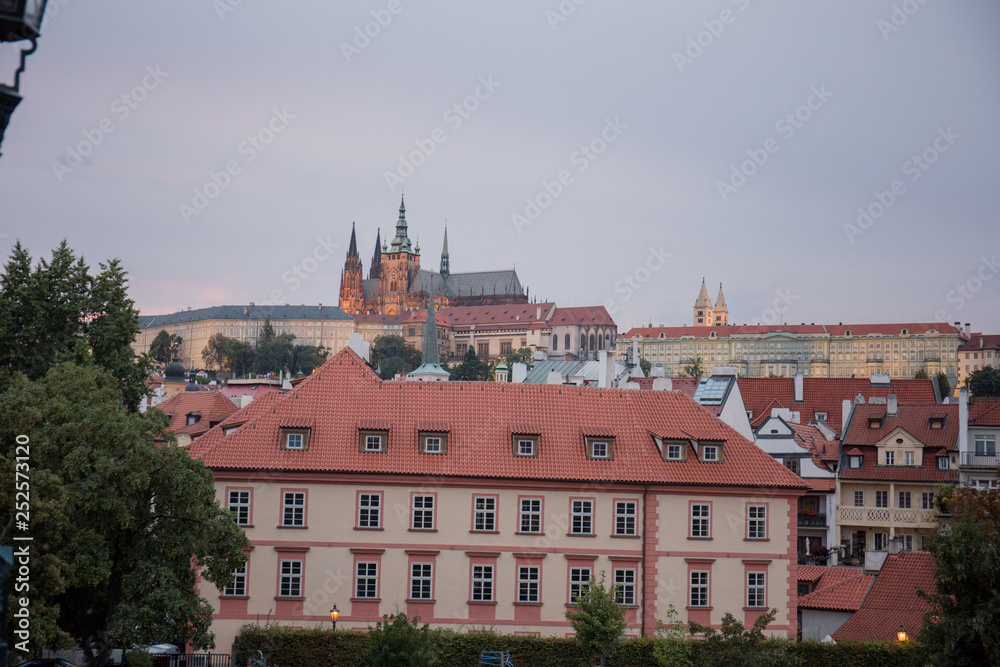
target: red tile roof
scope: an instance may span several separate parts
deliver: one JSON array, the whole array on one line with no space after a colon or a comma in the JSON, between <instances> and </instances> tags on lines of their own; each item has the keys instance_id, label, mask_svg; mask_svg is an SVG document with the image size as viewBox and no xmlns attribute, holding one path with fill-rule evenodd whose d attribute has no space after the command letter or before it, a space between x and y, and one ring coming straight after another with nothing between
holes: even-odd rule
<instances>
[{"instance_id":1,"label":"red tile roof","mask_svg":"<svg viewBox=\"0 0 1000 667\"><path fill-rule=\"evenodd\" d=\"M930 594L936 591L933 556L928 552L905 552L888 556L859 610L831 636L837 641L895 641L898 628L902 626L912 638L917 637L922 627L923 616L930 610L929 604L916 594L918 589Z\"/></svg>"},{"instance_id":2,"label":"red tile roof","mask_svg":"<svg viewBox=\"0 0 1000 667\"><path fill-rule=\"evenodd\" d=\"M969 409L969 426L982 426L995 427L1000 426L1000 399L992 398L970 398Z\"/></svg>"},{"instance_id":3,"label":"red tile roof","mask_svg":"<svg viewBox=\"0 0 1000 667\"><path fill-rule=\"evenodd\" d=\"M276 392L280 392L280 386L271 384L246 385L241 384L237 385L223 385L217 389L218 392L230 398L236 398L248 395L255 398L265 393Z\"/></svg>"},{"instance_id":4,"label":"red tile roof","mask_svg":"<svg viewBox=\"0 0 1000 667\"><path fill-rule=\"evenodd\" d=\"M868 336L875 335L898 336L905 329L912 335L927 333L931 330L947 334L961 334L959 330L952 325L942 322L938 323L903 323L818 325L814 324L804 325L736 325L714 326L650 327L636 327L623 334L621 338L631 338L637 335L642 338L657 338L662 332L666 338L675 338L687 335L698 337L708 337L711 331L715 331L718 338L734 335L757 335L780 332L796 334L808 334L820 336L845 336L848 330L854 336Z\"/></svg>"},{"instance_id":5,"label":"red tile roof","mask_svg":"<svg viewBox=\"0 0 1000 667\"><path fill-rule=\"evenodd\" d=\"M344 471L380 474L422 474L540 479L561 479L790 488L805 491L807 487L790 471L680 392L650 392L543 385L515 385L479 382L384 382L348 347L337 354L290 392L264 395L230 417L230 422L246 422L229 436L224 435L225 422L194 442L191 453L212 468ZM650 433L666 438L692 437L696 439L724 441L722 462L666 462L661 459ZM279 446L280 425L291 418L313 418L309 449L305 451L282 450ZM511 428L527 422L539 425L540 455L533 457L513 457L510 442ZM357 450L357 432L375 418L388 421L388 452L366 453ZM417 432L429 418L449 431L448 453L440 455L418 453ZM587 460L581 431L591 429L616 436L612 460Z\"/></svg>"},{"instance_id":6,"label":"red tile roof","mask_svg":"<svg viewBox=\"0 0 1000 667\"><path fill-rule=\"evenodd\" d=\"M752 412L751 427L756 428L770 416L772 407L784 407L800 413L800 423L817 422L815 415L818 411L827 413L826 425L841 435L842 417L842 400L853 400L859 393L866 399L873 397L884 397L895 393L899 404L920 403L933 403L935 399L932 381L928 379L893 379L889 385L872 385L869 378L803 378L803 403L794 402L794 378L772 378L738 377L738 383L746 409Z\"/></svg>"},{"instance_id":7,"label":"red tile roof","mask_svg":"<svg viewBox=\"0 0 1000 667\"><path fill-rule=\"evenodd\" d=\"M823 467L825 463L839 461L840 455L840 448L838 439L827 440L823 433L814 425L789 423L788 426L793 430L795 442L811 452L814 460L818 466Z\"/></svg>"},{"instance_id":8,"label":"red tile roof","mask_svg":"<svg viewBox=\"0 0 1000 667\"><path fill-rule=\"evenodd\" d=\"M179 432L187 426L186 421L188 413L200 413L199 422L203 422L207 426L210 421L220 421L237 411L236 407L230 399L218 391L200 391L198 392L182 392L158 404L154 407L170 417L169 432Z\"/></svg>"},{"instance_id":9,"label":"red tile roof","mask_svg":"<svg viewBox=\"0 0 1000 667\"><path fill-rule=\"evenodd\" d=\"M865 574L862 568L853 568L835 567L833 568L820 568L832 571L823 575L813 592L800 598L798 604L799 608L838 611L858 611L870 590L875 577L871 574Z\"/></svg>"},{"instance_id":10,"label":"red tile roof","mask_svg":"<svg viewBox=\"0 0 1000 667\"><path fill-rule=\"evenodd\" d=\"M963 352L967 351L972 352L978 351L982 349L1000 350L1000 334L992 334L972 333L968 341L959 346L958 351Z\"/></svg>"},{"instance_id":11,"label":"red tile roof","mask_svg":"<svg viewBox=\"0 0 1000 667\"><path fill-rule=\"evenodd\" d=\"M958 404L920 404L898 405L896 415L887 415L887 404L868 404L855 406L849 429L844 435L845 446L856 445L873 445L882 440L898 428L902 428L926 447L941 447L951 450L956 450L959 431ZM932 419L943 419L943 428L930 428ZM869 422L874 419L881 420L880 428L871 428Z\"/></svg>"},{"instance_id":12,"label":"red tile roof","mask_svg":"<svg viewBox=\"0 0 1000 667\"><path fill-rule=\"evenodd\" d=\"M723 338L736 333L740 327L736 326L681 326L679 327L636 327L620 335L620 338L658 338L662 332L664 338L679 338L683 336L690 336L698 338L708 338L711 332L715 332L717 338Z\"/></svg>"},{"instance_id":13,"label":"red tile roof","mask_svg":"<svg viewBox=\"0 0 1000 667\"><path fill-rule=\"evenodd\" d=\"M615 323L605 307L601 306L571 307L556 307L549 321L550 326L569 325L606 325L615 326Z\"/></svg>"},{"instance_id":14,"label":"red tile roof","mask_svg":"<svg viewBox=\"0 0 1000 667\"><path fill-rule=\"evenodd\" d=\"M463 328L475 324L477 329L498 325L519 325L523 328L534 322L544 321L555 304L551 302L543 303L455 307L441 308L437 313L437 318L448 317L453 327Z\"/></svg>"}]
</instances>

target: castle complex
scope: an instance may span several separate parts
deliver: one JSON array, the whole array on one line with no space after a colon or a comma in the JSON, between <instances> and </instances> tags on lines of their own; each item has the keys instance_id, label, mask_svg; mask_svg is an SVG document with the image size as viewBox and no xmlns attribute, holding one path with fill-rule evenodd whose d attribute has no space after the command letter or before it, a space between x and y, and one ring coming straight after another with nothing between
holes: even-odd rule
<instances>
[{"instance_id":1,"label":"castle complex","mask_svg":"<svg viewBox=\"0 0 1000 667\"><path fill-rule=\"evenodd\" d=\"M404 203L402 198L394 237L390 243L382 242L378 233L367 280L363 276L363 268L357 247L356 234L353 227L348 251L342 275L339 302L341 309L350 315L361 314L399 315L407 311L427 310L429 297L433 293L437 307L519 304L528 303L528 294L519 281L515 270L451 273L446 228L444 238L439 272L422 269L420 265L420 247L409 239Z\"/></svg>"}]
</instances>

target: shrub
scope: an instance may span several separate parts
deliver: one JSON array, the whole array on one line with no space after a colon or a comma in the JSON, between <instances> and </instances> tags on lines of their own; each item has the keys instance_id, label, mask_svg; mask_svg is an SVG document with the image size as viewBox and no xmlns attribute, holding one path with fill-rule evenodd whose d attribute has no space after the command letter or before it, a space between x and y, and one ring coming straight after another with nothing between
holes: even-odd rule
<instances>
[{"instance_id":1,"label":"shrub","mask_svg":"<svg viewBox=\"0 0 1000 667\"><path fill-rule=\"evenodd\" d=\"M152 667L153 662L152 657L148 652L139 650L125 652L123 661L124 667Z\"/></svg>"},{"instance_id":2,"label":"shrub","mask_svg":"<svg viewBox=\"0 0 1000 667\"><path fill-rule=\"evenodd\" d=\"M418 617L414 617L411 622L403 612L396 615L385 615L369 633L365 664L374 667L396 667L400 665L408 665L412 667L422 667L436 664L437 660L431 645L431 632L428 624L418 625Z\"/></svg>"}]
</instances>

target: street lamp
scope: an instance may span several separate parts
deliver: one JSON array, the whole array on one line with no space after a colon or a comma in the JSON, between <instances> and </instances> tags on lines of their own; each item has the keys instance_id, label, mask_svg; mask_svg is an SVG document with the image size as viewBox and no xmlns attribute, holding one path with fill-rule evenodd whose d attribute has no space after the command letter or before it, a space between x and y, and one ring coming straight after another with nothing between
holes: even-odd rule
<instances>
[{"instance_id":1,"label":"street lamp","mask_svg":"<svg viewBox=\"0 0 1000 667\"><path fill-rule=\"evenodd\" d=\"M908 635L903 625L902 624L897 632L897 637L898 641L902 643L908 641Z\"/></svg>"},{"instance_id":2,"label":"street lamp","mask_svg":"<svg viewBox=\"0 0 1000 667\"><path fill-rule=\"evenodd\" d=\"M340 613L338 609L336 604L334 604L330 612L331 622L332 622L333 630L336 630L336 624Z\"/></svg>"},{"instance_id":3,"label":"street lamp","mask_svg":"<svg viewBox=\"0 0 1000 667\"><path fill-rule=\"evenodd\" d=\"M19 93L20 74L24 71L26 58L36 50L46 6L48 0L0 0L0 42L12 42L31 39L31 46L27 49L22 49L20 56L20 64L15 73L13 87L0 83L0 143L2 143L4 133L14 110L22 99Z\"/></svg>"}]
</instances>

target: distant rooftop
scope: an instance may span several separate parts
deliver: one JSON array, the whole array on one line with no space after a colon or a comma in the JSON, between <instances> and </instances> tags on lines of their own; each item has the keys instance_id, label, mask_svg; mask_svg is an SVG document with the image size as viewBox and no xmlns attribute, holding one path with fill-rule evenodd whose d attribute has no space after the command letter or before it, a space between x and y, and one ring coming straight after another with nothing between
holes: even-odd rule
<instances>
[{"instance_id":1,"label":"distant rooftop","mask_svg":"<svg viewBox=\"0 0 1000 667\"><path fill-rule=\"evenodd\" d=\"M220 319L239 320L262 320L268 318L275 320L352 320L351 316L337 306L311 305L228 305L186 310L164 315L139 316L139 324L142 329L208 320Z\"/></svg>"}]
</instances>

